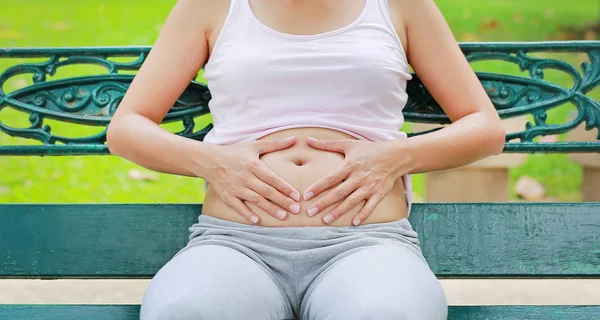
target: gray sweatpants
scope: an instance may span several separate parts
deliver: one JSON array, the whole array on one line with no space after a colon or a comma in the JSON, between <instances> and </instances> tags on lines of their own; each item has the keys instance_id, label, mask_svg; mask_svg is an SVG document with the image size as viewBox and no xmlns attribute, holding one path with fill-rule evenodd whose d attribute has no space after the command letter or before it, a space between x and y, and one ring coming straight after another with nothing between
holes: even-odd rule
<instances>
[{"instance_id":1,"label":"gray sweatpants","mask_svg":"<svg viewBox=\"0 0 600 320\"><path fill-rule=\"evenodd\" d=\"M201 215L198 223L191 226L190 243L159 271L150 284L144 297L141 312L141 320L166 319L170 320L205 319L215 320L242 319L246 320L293 319L319 320L336 319L350 320L355 319L441 320L447 318L447 302L441 286L422 256L417 235L406 218L392 222L343 227L268 227L243 224Z\"/></svg>"}]
</instances>

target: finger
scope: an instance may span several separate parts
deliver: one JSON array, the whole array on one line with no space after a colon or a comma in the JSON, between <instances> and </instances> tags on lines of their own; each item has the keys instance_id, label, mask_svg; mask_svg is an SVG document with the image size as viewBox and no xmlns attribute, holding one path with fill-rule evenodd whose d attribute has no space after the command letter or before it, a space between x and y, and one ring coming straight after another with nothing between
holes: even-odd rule
<instances>
[{"instance_id":1,"label":"finger","mask_svg":"<svg viewBox=\"0 0 600 320\"><path fill-rule=\"evenodd\" d=\"M313 148L325 151L336 152L340 153L345 154L348 144L350 143L349 140L321 140L311 137L307 137L307 144Z\"/></svg>"},{"instance_id":2,"label":"finger","mask_svg":"<svg viewBox=\"0 0 600 320\"><path fill-rule=\"evenodd\" d=\"M261 195L263 199L267 199L265 201L271 204L269 207L271 211L268 212L272 215L275 214L280 218L281 215L287 215L286 210L296 215L300 211L300 207L298 204L282 194L277 190L271 186L258 179L253 179L249 184L249 188L255 192ZM276 203L279 207L275 206ZM266 211L264 208L260 207Z\"/></svg>"},{"instance_id":3,"label":"finger","mask_svg":"<svg viewBox=\"0 0 600 320\"><path fill-rule=\"evenodd\" d=\"M309 216L313 216L322 211L333 204L345 201L345 199L357 189L359 185L357 181L349 179L340 184L329 192L323 197L314 203L308 208L307 213Z\"/></svg>"},{"instance_id":4,"label":"finger","mask_svg":"<svg viewBox=\"0 0 600 320\"><path fill-rule=\"evenodd\" d=\"M368 192L365 188L361 188L354 192L343 201L336 207L325 215L324 215L322 219L324 223L329 224L336 220L340 217L345 214L350 210L357 206L360 202L364 201L368 196Z\"/></svg>"},{"instance_id":5,"label":"finger","mask_svg":"<svg viewBox=\"0 0 600 320\"><path fill-rule=\"evenodd\" d=\"M246 189L240 197L244 201L261 209L270 215L280 220L284 220L288 217L288 213L267 200L259 194L255 192L250 189Z\"/></svg>"},{"instance_id":6,"label":"finger","mask_svg":"<svg viewBox=\"0 0 600 320\"><path fill-rule=\"evenodd\" d=\"M294 135L283 140L262 140L254 142L255 151L257 152L259 156L263 154L277 151L286 149L294 145L298 141Z\"/></svg>"},{"instance_id":7,"label":"finger","mask_svg":"<svg viewBox=\"0 0 600 320\"><path fill-rule=\"evenodd\" d=\"M352 222L353 226L357 226L368 218L383 198L384 197L377 193L370 197L366 203L356 216L354 218Z\"/></svg>"},{"instance_id":8,"label":"finger","mask_svg":"<svg viewBox=\"0 0 600 320\"><path fill-rule=\"evenodd\" d=\"M245 218L249 221L254 224L257 224L260 220L260 218L250 210L250 208L246 205L239 199L235 197L228 197L224 202L230 207L236 211Z\"/></svg>"},{"instance_id":9,"label":"finger","mask_svg":"<svg viewBox=\"0 0 600 320\"><path fill-rule=\"evenodd\" d=\"M342 163L341 168L329 173L307 188L304 193L303 198L305 200L309 200L316 196L325 190L331 189L338 184L348 177L351 172L351 168Z\"/></svg>"},{"instance_id":10,"label":"finger","mask_svg":"<svg viewBox=\"0 0 600 320\"><path fill-rule=\"evenodd\" d=\"M277 190L283 195L292 199L292 200L299 201L300 199L299 192L293 187L282 179L280 177L261 161L258 161L253 168L252 173L259 179L265 183L273 187ZM283 208L289 208L289 204L288 206Z\"/></svg>"}]
</instances>

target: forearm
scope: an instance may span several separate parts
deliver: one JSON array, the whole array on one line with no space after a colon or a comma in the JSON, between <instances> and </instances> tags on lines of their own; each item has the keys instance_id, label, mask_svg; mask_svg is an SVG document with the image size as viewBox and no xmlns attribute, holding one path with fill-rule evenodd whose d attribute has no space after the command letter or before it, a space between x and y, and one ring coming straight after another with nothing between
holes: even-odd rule
<instances>
[{"instance_id":1,"label":"forearm","mask_svg":"<svg viewBox=\"0 0 600 320\"><path fill-rule=\"evenodd\" d=\"M149 119L139 114L131 113L118 118L110 124L107 134L107 140L110 152L146 168L160 172L185 176L204 177L203 170L201 164L205 162L207 155L206 151L209 146L205 143L176 135L164 129Z\"/></svg>"},{"instance_id":2,"label":"forearm","mask_svg":"<svg viewBox=\"0 0 600 320\"><path fill-rule=\"evenodd\" d=\"M505 132L498 118L487 115L482 112L478 112L465 116L446 127L437 131L403 140L398 142L398 152L395 156L396 159L403 159L407 162L405 168L408 168L410 174L414 174L451 169L463 166L484 158L501 153L505 139Z\"/></svg>"}]
</instances>

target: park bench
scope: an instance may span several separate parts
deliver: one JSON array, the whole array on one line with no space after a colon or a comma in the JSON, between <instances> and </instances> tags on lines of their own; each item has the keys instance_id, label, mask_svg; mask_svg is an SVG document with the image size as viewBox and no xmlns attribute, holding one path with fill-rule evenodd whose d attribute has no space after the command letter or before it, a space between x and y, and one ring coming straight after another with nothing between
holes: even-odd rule
<instances>
[{"instance_id":1,"label":"park bench","mask_svg":"<svg viewBox=\"0 0 600 320\"><path fill-rule=\"evenodd\" d=\"M188 227L195 222L202 209L202 204L157 204L0 204L0 279L129 279L150 278L188 241ZM410 220L420 237L424 255L439 278L471 279L600 278L600 202L540 203L513 202L483 203L415 203ZM0 64L10 61L15 63L0 70L0 133L18 138L7 145L0 145L0 156L76 156L109 154L105 141L105 129L132 79L149 52L150 47L98 48L30 48L0 49ZM600 128L600 104L588 95L600 82L600 42L542 42L538 43L460 43L503 119L526 115L530 115L530 122L517 132L508 132L504 153L600 153L600 141L565 141L552 142L538 141L541 136L564 134L583 125L589 130ZM449 306L449 320L531 319L548 320L600 319L600 305L496 305L492 306ZM139 305L0 305L0 319L136 319L139 314ZM176 133L200 141L212 126L199 124L196 120L208 114L209 91L201 81L193 81L165 118L164 122L179 122L184 129ZM448 119L416 77L408 85L410 100L404 111L407 122L448 124ZM54 132L47 121L72 123L97 129L71 138ZM4 109L16 109L28 117L27 125L10 125L2 117ZM546 120L559 108L570 108L572 114L560 123ZM13 91L6 90L7 82L26 74L30 82ZM80 65L85 72L59 77L52 77L63 68L72 65ZM103 72L88 68L87 65L101 66ZM560 85L551 79L565 80L570 84ZM584 57L589 61L578 67ZM489 67L492 71L478 71Z\"/></svg>"}]
</instances>

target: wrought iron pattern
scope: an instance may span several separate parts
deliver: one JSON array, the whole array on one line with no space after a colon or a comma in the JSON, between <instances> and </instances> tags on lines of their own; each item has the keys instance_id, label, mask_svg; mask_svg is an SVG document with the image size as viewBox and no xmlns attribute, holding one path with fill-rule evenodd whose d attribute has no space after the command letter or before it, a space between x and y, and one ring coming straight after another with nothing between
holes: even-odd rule
<instances>
[{"instance_id":1,"label":"wrought iron pattern","mask_svg":"<svg viewBox=\"0 0 600 320\"><path fill-rule=\"evenodd\" d=\"M0 112L5 108L11 108L29 115L29 126L25 128L16 128L3 123L0 114L0 130L11 136L35 139L42 142L44 146L0 146L0 154L41 155L92 154L106 154L106 130L92 135L74 138L65 137L54 134L50 126L44 123L45 118L90 126L106 127L133 79L133 75L123 71L138 71L149 52L149 47L95 48L44 48L0 49L0 64L4 58L44 58L43 62L30 63L22 62L0 71ZM535 137L565 133L584 123L587 130L600 129L600 103L587 95L600 83L600 42L585 41L581 42L500 43L462 43L461 48L470 62L491 61L498 60L513 64L527 72L529 76L519 76L501 73L479 72L478 76L501 117L508 118L531 114L533 119L521 132L507 134L505 152L600 152L600 142L573 142L539 143L533 141ZM194 118L209 113L208 104L211 97L208 88L200 82L193 81L174 105L163 122L182 122L184 129L178 134L201 141L212 126L196 129ZM443 111L415 75L406 88L410 98L404 111L407 121L445 124L450 122ZM72 77L55 80L49 78L55 75L59 69L75 64L100 66L105 72L93 75ZM577 115L563 124L550 124L546 122L548 111L570 102L577 108ZM569 62L549 57L545 58L533 57L531 53L566 52L586 54L590 61L581 64L581 71ZM559 71L569 76L573 82L572 87L563 87L545 79L545 71L550 69ZM8 81L24 74L31 76L33 84L7 93L5 87ZM117 57L131 57L130 62L118 62Z\"/></svg>"},{"instance_id":2,"label":"wrought iron pattern","mask_svg":"<svg viewBox=\"0 0 600 320\"><path fill-rule=\"evenodd\" d=\"M600 141L590 142L535 143L533 139L540 136L561 134L573 130L584 123L586 130L599 129L597 139L600 140L600 103L587 95L600 83L600 42L594 41L576 42L505 43L466 43L461 45L468 62L495 61L503 61L517 66L520 70L528 72L528 76L518 76L500 73L478 72L478 76L502 119L531 114L534 122L528 122L521 132L507 134L505 152L600 152ZM404 112L407 121L446 124L451 122L417 77L408 83L407 91L410 97ZM549 110L565 105L570 102L577 108L577 115L563 124L550 124L546 122ZM550 57L545 58L533 57L531 53L556 53L558 52L578 53L587 55L589 61L581 63L581 71L569 62ZM544 70L556 70L563 73L572 79L573 83L572 87L564 87L546 80Z\"/></svg>"},{"instance_id":3,"label":"wrought iron pattern","mask_svg":"<svg viewBox=\"0 0 600 320\"><path fill-rule=\"evenodd\" d=\"M29 126L24 128L11 127L0 120L0 130L12 136L40 140L45 146L18 146L0 147L0 154L48 154L52 155L71 154L106 154L106 128L134 77L134 74L123 74L122 71L138 71L151 48L145 47L124 48L4 49L0 49L0 58L20 58L43 57L45 61L38 63L21 63L7 68L0 73L0 112L4 108L11 108L29 115ZM208 104L210 93L205 84L193 80L165 117L162 123L181 122L184 129L176 134L195 139L202 139L212 126L196 129L194 118L209 113ZM89 126L100 126L105 128L102 132L75 138L61 136L53 133L51 127L44 123L45 118ZM58 70L70 65L90 66L89 65L101 66L104 72L92 75L69 77L56 80L48 79L56 74ZM8 81L22 75L30 75L33 83L23 88L7 93L6 86ZM127 62L117 62L117 57L131 57L133 61Z\"/></svg>"}]
</instances>

